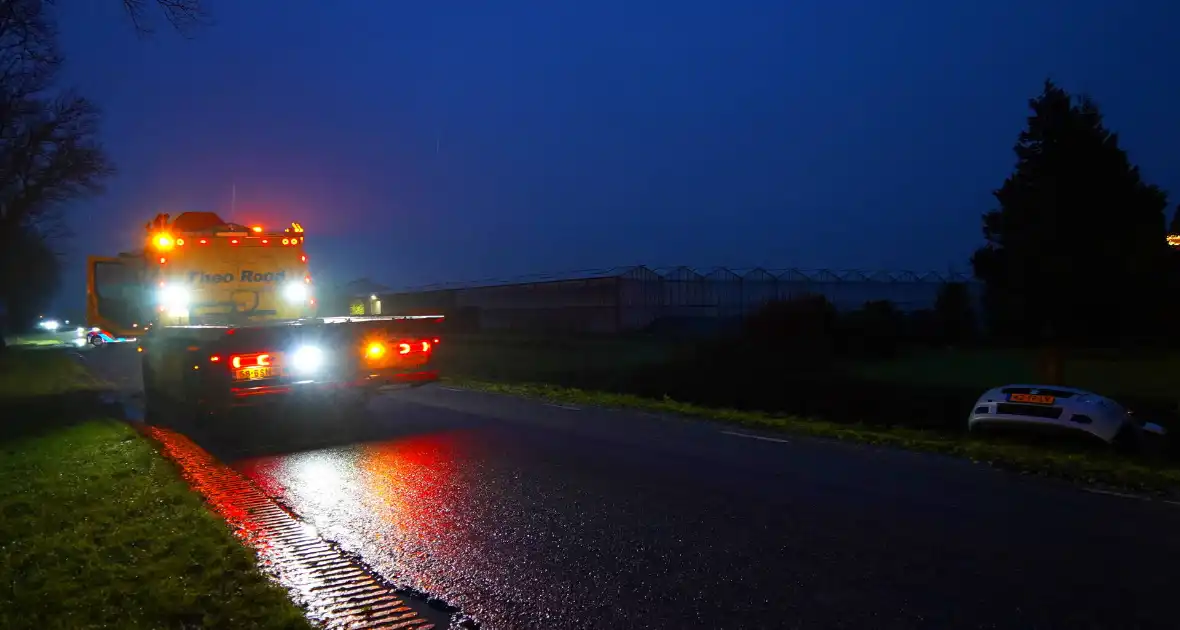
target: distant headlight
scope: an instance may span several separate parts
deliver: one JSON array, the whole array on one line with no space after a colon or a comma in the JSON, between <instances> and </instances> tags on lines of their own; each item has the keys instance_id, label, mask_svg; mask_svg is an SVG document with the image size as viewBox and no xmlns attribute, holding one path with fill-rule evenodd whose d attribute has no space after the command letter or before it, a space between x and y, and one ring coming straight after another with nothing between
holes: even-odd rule
<instances>
[{"instance_id":1,"label":"distant headlight","mask_svg":"<svg viewBox=\"0 0 1180 630\"><path fill-rule=\"evenodd\" d=\"M291 366L294 371L303 374L314 373L321 367L324 361L323 351L319 348L314 346L301 346L291 355Z\"/></svg>"},{"instance_id":2,"label":"distant headlight","mask_svg":"<svg viewBox=\"0 0 1180 630\"><path fill-rule=\"evenodd\" d=\"M288 302L295 303L304 303L308 298L309 291L306 285L295 282L291 282L283 286L282 291L283 296Z\"/></svg>"},{"instance_id":3,"label":"distant headlight","mask_svg":"<svg viewBox=\"0 0 1180 630\"><path fill-rule=\"evenodd\" d=\"M53 320L46 320L41 324L43 328L52 331L56 331L60 325L57 321Z\"/></svg>"}]
</instances>

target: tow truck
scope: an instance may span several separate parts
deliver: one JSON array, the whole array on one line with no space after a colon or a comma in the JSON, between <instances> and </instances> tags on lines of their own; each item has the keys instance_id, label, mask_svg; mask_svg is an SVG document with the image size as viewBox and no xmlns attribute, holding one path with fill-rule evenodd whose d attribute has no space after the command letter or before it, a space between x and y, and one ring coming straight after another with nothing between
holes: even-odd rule
<instances>
[{"instance_id":1,"label":"tow truck","mask_svg":"<svg viewBox=\"0 0 1180 630\"><path fill-rule=\"evenodd\" d=\"M289 402L321 402L347 414L362 412L377 391L390 386L418 386L438 381L439 375L431 362L443 315L318 317L305 244L306 235L300 222L277 231L229 222L212 212L182 212L174 218L162 213L146 224L143 249L110 257L88 258L87 308L88 324L122 337L137 337L141 358L146 416L155 424L215 417L241 408L273 408Z\"/></svg>"}]
</instances>

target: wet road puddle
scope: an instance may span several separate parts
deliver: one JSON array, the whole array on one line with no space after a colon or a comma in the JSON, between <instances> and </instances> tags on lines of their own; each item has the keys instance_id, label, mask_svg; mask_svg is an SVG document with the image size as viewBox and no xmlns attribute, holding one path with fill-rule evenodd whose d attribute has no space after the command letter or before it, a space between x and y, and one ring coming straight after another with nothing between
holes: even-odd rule
<instances>
[{"instance_id":1,"label":"wet road puddle","mask_svg":"<svg viewBox=\"0 0 1180 630\"><path fill-rule=\"evenodd\" d=\"M179 466L185 479L204 497L210 507L230 524L239 538L256 550L262 567L290 592L294 601L306 609L309 619L325 628L372 629L422 629L447 627L451 614L434 608L421 599L400 592L357 559L321 537L314 527L295 518L242 475L219 462L185 436L155 427L142 427L144 432L159 443L163 452Z\"/></svg>"}]
</instances>

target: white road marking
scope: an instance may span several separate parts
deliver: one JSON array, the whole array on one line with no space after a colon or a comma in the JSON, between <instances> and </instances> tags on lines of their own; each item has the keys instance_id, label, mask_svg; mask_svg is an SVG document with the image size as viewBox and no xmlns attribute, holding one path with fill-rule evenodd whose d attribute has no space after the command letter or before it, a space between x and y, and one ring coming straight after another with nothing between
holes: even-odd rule
<instances>
[{"instance_id":1,"label":"white road marking","mask_svg":"<svg viewBox=\"0 0 1180 630\"><path fill-rule=\"evenodd\" d=\"M570 410L578 411L582 410L581 408L574 406L555 403L541 403L547 406L563 409Z\"/></svg>"},{"instance_id":2,"label":"white road marking","mask_svg":"<svg viewBox=\"0 0 1180 630\"><path fill-rule=\"evenodd\" d=\"M470 391L462 388L451 387L447 386L438 386L438 389L442 389L442 390L459 392Z\"/></svg>"},{"instance_id":3,"label":"white road marking","mask_svg":"<svg viewBox=\"0 0 1180 630\"><path fill-rule=\"evenodd\" d=\"M776 438L729 431L720 431L720 433L737 437L780 443L790 443L790 441L785 439Z\"/></svg>"},{"instance_id":4,"label":"white road marking","mask_svg":"<svg viewBox=\"0 0 1180 630\"><path fill-rule=\"evenodd\" d=\"M1082 488L1087 492L1106 495L1139 500L1150 501L1150 497L1141 496L1132 494L1118 492L1092 488Z\"/></svg>"}]
</instances>

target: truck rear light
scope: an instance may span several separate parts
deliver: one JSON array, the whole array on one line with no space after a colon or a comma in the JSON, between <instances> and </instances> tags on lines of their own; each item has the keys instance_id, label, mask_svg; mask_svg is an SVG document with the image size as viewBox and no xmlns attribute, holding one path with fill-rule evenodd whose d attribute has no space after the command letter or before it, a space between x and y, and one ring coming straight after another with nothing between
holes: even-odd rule
<instances>
[{"instance_id":1,"label":"truck rear light","mask_svg":"<svg viewBox=\"0 0 1180 630\"><path fill-rule=\"evenodd\" d=\"M263 244L268 244L269 242L269 240L267 239L262 239L261 242Z\"/></svg>"},{"instance_id":2,"label":"truck rear light","mask_svg":"<svg viewBox=\"0 0 1180 630\"><path fill-rule=\"evenodd\" d=\"M231 239L230 243L232 244L230 245L234 245L238 244L239 240L235 238L236 239Z\"/></svg>"},{"instance_id":3,"label":"truck rear light","mask_svg":"<svg viewBox=\"0 0 1180 630\"><path fill-rule=\"evenodd\" d=\"M159 263L162 264L166 264L167 259L164 257L160 257L159 259Z\"/></svg>"},{"instance_id":4,"label":"truck rear light","mask_svg":"<svg viewBox=\"0 0 1180 630\"><path fill-rule=\"evenodd\" d=\"M307 256L305 255L301 255L300 258L301 262L306 263L307 261Z\"/></svg>"},{"instance_id":5,"label":"truck rear light","mask_svg":"<svg viewBox=\"0 0 1180 630\"><path fill-rule=\"evenodd\" d=\"M178 246L182 246L185 244L185 240L183 238L180 238L176 239L176 245Z\"/></svg>"},{"instance_id":6,"label":"truck rear light","mask_svg":"<svg viewBox=\"0 0 1180 630\"><path fill-rule=\"evenodd\" d=\"M199 244L203 245L208 244L208 240L203 238L201 239L199 239L198 244Z\"/></svg>"},{"instance_id":7,"label":"truck rear light","mask_svg":"<svg viewBox=\"0 0 1180 630\"><path fill-rule=\"evenodd\" d=\"M383 343L377 342L371 342L366 348L365 354L368 359L375 360L382 358L386 353L387 351Z\"/></svg>"},{"instance_id":8,"label":"truck rear light","mask_svg":"<svg viewBox=\"0 0 1180 630\"><path fill-rule=\"evenodd\" d=\"M218 355L211 355L209 359L210 361L215 363L221 361L221 357Z\"/></svg>"},{"instance_id":9,"label":"truck rear light","mask_svg":"<svg viewBox=\"0 0 1180 630\"><path fill-rule=\"evenodd\" d=\"M290 240L289 238L285 238L282 240L282 244L284 245L288 245L290 244Z\"/></svg>"},{"instance_id":10,"label":"truck rear light","mask_svg":"<svg viewBox=\"0 0 1180 630\"><path fill-rule=\"evenodd\" d=\"M398 354L403 355L408 355L414 353L427 353L431 352L433 345L432 341L428 340L403 340L397 344L398 350Z\"/></svg>"},{"instance_id":11,"label":"truck rear light","mask_svg":"<svg viewBox=\"0 0 1180 630\"><path fill-rule=\"evenodd\" d=\"M253 354L232 355L230 358L230 364L234 369L238 369L246 367L271 367L275 358L273 354L269 353L251 353ZM220 361L220 357L215 360Z\"/></svg>"}]
</instances>

